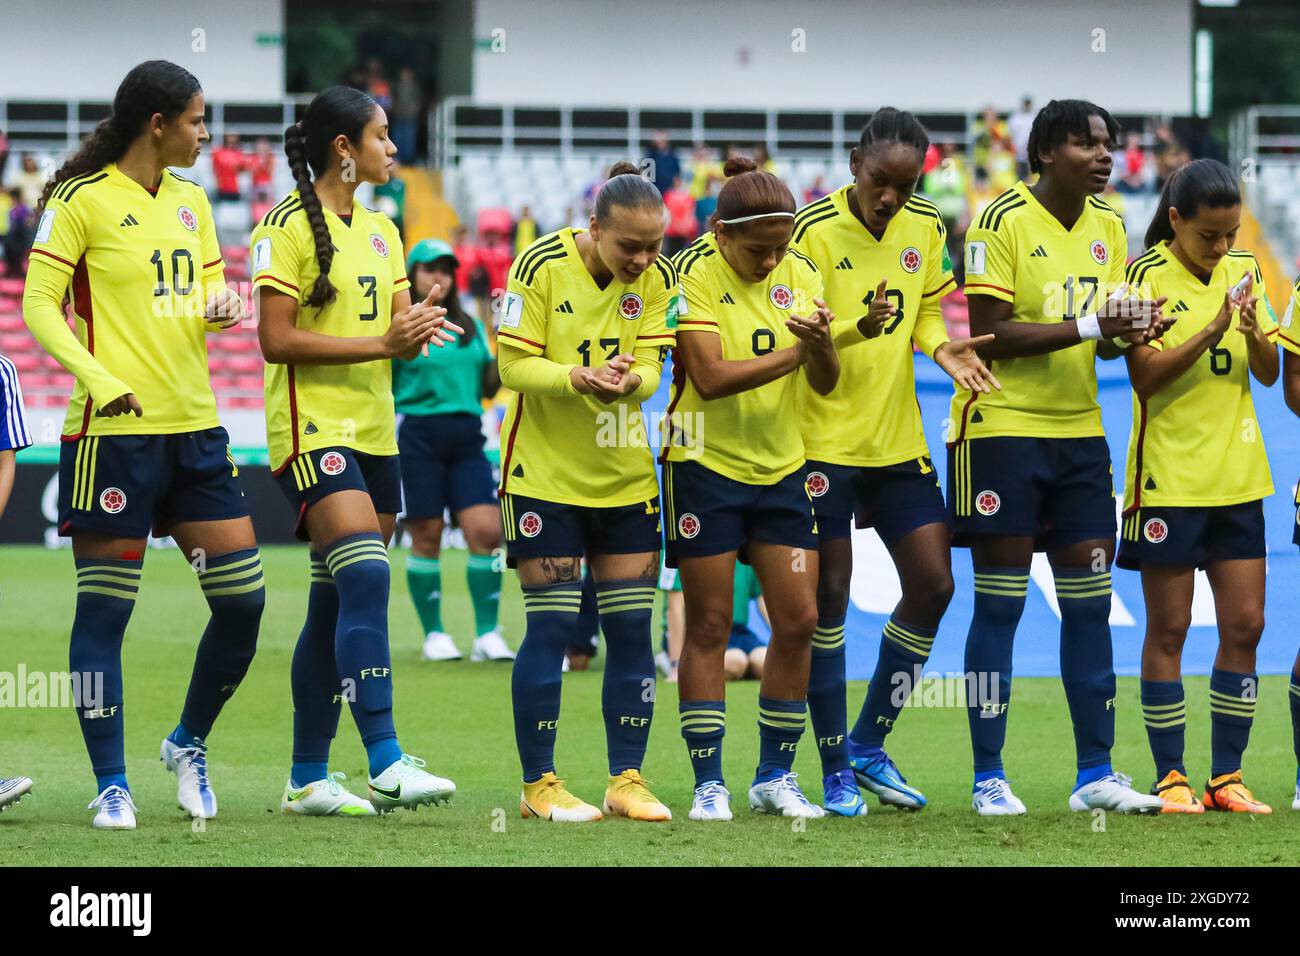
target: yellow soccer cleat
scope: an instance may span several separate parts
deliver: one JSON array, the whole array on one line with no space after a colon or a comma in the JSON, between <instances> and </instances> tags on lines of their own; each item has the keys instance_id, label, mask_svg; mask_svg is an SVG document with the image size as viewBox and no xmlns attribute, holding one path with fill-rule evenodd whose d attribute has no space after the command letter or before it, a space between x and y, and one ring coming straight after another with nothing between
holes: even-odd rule
<instances>
[{"instance_id":1,"label":"yellow soccer cleat","mask_svg":"<svg viewBox=\"0 0 1300 956\"><path fill-rule=\"evenodd\" d=\"M1207 809L1212 810L1261 814L1271 814L1271 807L1255 799L1242 780L1242 774L1240 770L1213 778L1207 782L1203 800Z\"/></svg>"},{"instance_id":2,"label":"yellow soccer cleat","mask_svg":"<svg viewBox=\"0 0 1300 956\"><path fill-rule=\"evenodd\" d=\"M537 781L523 784L520 802L521 815L525 818L534 817L555 822L585 822L602 820L602 814L599 809L578 799L565 788L564 782L551 772L547 772Z\"/></svg>"},{"instance_id":3,"label":"yellow soccer cleat","mask_svg":"<svg viewBox=\"0 0 1300 956\"><path fill-rule=\"evenodd\" d=\"M1159 783L1152 792L1165 803L1160 813L1199 814L1204 813L1205 807L1197 798L1189 784L1188 777L1176 770L1171 770Z\"/></svg>"},{"instance_id":4,"label":"yellow soccer cleat","mask_svg":"<svg viewBox=\"0 0 1300 956\"><path fill-rule=\"evenodd\" d=\"M604 811L612 815L621 816L634 820L654 822L671 821L671 811L653 795L637 769L628 769L616 776L611 776L604 800Z\"/></svg>"}]
</instances>

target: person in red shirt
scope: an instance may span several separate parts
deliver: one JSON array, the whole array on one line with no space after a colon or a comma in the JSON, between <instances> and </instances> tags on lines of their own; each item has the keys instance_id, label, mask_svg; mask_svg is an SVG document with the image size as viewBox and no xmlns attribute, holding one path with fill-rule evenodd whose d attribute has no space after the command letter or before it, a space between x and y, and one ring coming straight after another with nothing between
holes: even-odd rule
<instances>
[{"instance_id":1,"label":"person in red shirt","mask_svg":"<svg viewBox=\"0 0 1300 956\"><path fill-rule=\"evenodd\" d=\"M212 152L212 166L217 188L216 200L221 201L238 201L242 198L239 183L239 175L246 169L247 157L240 147L238 134L227 133L224 137L222 146Z\"/></svg>"},{"instance_id":2,"label":"person in red shirt","mask_svg":"<svg viewBox=\"0 0 1300 956\"><path fill-rule=\"evenodd\" d=\"M670 190L662 197L669 216L669 223L666 228L661 255L667 257L673 256L682 249L697 235L698 231L695 208L695 200L688 189L683 186L682 179L679 175L674 177Z\"/></svg>"},{"instance_id":3,"label":"person in red shirt","mask_svg":"<svg viewBox=\"0 0 1300 956\"><path fill-rule=\"evenodd\" d=\"M271 200L275 163L275 158L269 140L265 137L259 137L256 142L253 155L247 159L247 167L251 172L253 202L267 202Z\"/></svg>"}]
</instances>

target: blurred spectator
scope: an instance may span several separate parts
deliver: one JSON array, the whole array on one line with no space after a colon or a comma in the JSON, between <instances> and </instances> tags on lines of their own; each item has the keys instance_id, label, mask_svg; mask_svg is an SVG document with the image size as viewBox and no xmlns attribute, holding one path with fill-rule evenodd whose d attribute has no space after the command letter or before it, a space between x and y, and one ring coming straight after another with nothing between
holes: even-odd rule
<instances>
[{"instance_id":1,"label":"blurred spectator","mask_svg":"<svg viewBox=\"0 0 1300 956\"><path fill-rule=\"evenodd\" d=\"M987 155L987 177L990 188L996 193L1000 193L1014 186L1017 180L1017 166L1014 154L1007 140L995 139L990 143Z\"/></svg>"},{"instance_id":2,"label":"blurred spectator","mask_svg":"<svg viewBox=\"0 0 1300 956\"><path fill-rule=\"evenodd\" d=\"M776 166L769 153L767 147L761 143L755 145L752 156L755 163L759 170L776 174Z\"/></svg>"},{"instance_id":3,"label":"blurred spectator","mask_svg":"<svg viewBox=\"0 0 1300 956\"><path fill-rule=\"evenodd\" d=\"M1120 180L1118 184L1119 191L1127 193L1135 193L1144 191L1146 187L1145 169L1146 165L1146 156L1141 146L1140 135L1136 132L1128 132L1126 139L1126 145L1120 166Z\"/></svg>"},{"instance_id":4,"label":"blurred spectator","mask_svg":"<svg viewBox=\"0 0 1300 956\"><path fill-rule=\"evenodd\" d=\"M647 157L653 164L653 182L662 195L666 195L681 172L680 163L666 133L662 131L656 131L653 135Z\"/></svg>"},{"instance_id":5,"label":"blurred spectator","mask_svg":"<svg viewBox=\"0 0 1300 956\"><path fill-rule=\"evenodd\" d=\"M252 195L254 202L265 203L273 200L273 183L276 158L269 141L266 137L259 137L256 142L253 155L248 159L248 168L251 172Z\"/></svg>"},{"instance_id":6,"label":"blurred spectator","mask_svg":"<svg viewBox=\"0 0 1300 956\"><path fill-rule=\"evenodd\" d=\"M1007 137L1006 129L991 105L984 109L981 119L976 120L970 132L972 144L972 157L975 168L975 177L978 184L983 185L988 182L988 167L990 150L995 143L1006 141Z\"/></svg>"},{"instance_id":7,"label":"blurred spectator","mask_svg":"<svg viewBox=\"0 0 1300 956\"><path fill-rule=\"evenodd\" d=\"M381 108L388 112L392 107L393 99L390 85L384 74L380 58L372 58L367 62L366 81L366 90Z\"/></svg>"},{"instance_id":8,"label":"blurred spectator","mask_svg":"<svg viewBox=\"0 0 1300 956\"><path fill-rule=\"evenodd\" d=\"M8 138L4 132L0 129L0 183L4 183L9 157L10 147Z\"/></svg>"},{"instance_id":9,"label":"blurred spectator","mask_svg":"<svg viewBox=\"0 0 1300 956\"><path fill-rule=\"evenodd\" d=\"M398 151L398 163L409 164L416 160L418 126L422 104L422 91L413 68L404 65L399 72L394 98L391 119L391 138Z\"/></svg>"},{"instance_id":10,"label":"blurred spectator","mask_svg":"<svg viewBox=\"0 0 1300 956\"><path fill-rule=\"evenodd\" d=\"M950 259L955 270L963 263L962 242L967 222L969 177L964 158L953 143L944 143L940 148L941 158L939 164L923 178L922 193L938 207L947 231L947 246Z\"/></svg>"},{"instance_id":11,"label":"blurred spectator","mask_svg":"<svg viewBox=\"0 0 1300 956\"><path fill-rule=\"evenodd\" d=\"M716 210L719 193L724 180L720 177L709 178L706 195L696 199L695 208L697 223L697 234L710 231L710 220Z\"/></svg>"},{"instance_id":12,"label":"blurred spectator","mask_svg":"<svg viewBox=\"0 0 1300 956\"><path fill-rule=\"evenodd\" d=\"M1162 190L1165 182L1173 172L1189 161L1190 157L1188 152L1181 142L1176 138L1170 126L1166 123L1160 123L1155 132L1156 144L1154 148L1155 172L1156 176L1155 187L1156 191Z\"/></svg>"},{"instance_id":13,"label":"blurred spectator","mask_svg":"<svg viewBox=\"0 0 1300 956\"><path fill-rule=\"evenodd\" d=\"M239 135L228 132L223 138L222 146L213 151L211 162L216 185L216 200L226 202L239 202L242 198L239 182L239 175L246 170L248 158L240 147Z\"/></svg>"},{"instance_id":14,"label":"blurred spectator","mask_svg":"<svg viewBox=\"0 0 1300 956\"><path fill-rule=\"evenodd\" d=\"M663 197L669 220L666 230L662 250L663 255L672 256L685 247L699 232L696 217L696 202L688 189L684 187L679 174Z\"/></svg>"},{"instance_id":15,"label":"blurred spectator","mask_svg":"<svg viewBox=\"0 0 1300 956\"><path fill-rule=\"evenodd\" d=\"M3 240L7 276L21 275L23 271L23 262L29 251L32 244L34 231L34 204L28 204L18 187L8 191L11 204L9 211L9 229Z\"/></svg>"},{"instance_id":16,"label":"blurred spectator","mask_svg":"<svg viewBox=\"0 0 1300 956\"><path fill-rule=\"evenodd\" d=\"M463 224L458 224L451 231L451 242L458 265L456 276L457 287L464 292L471 290L473 283L473 274L478 265L478 248L470 242L469 228Z\"/></svg>"},{"instance_id":17,"label":"blurred spectator","mask_svg":"<svg viewBox=\"0 0 1300 956\"><path fill-rule=\"evenodd\" d=\"M515 254L518 255L536 240L538 233L537 225L531 214L530 207L526 205L521 208L520 215L515 227Z\"/></svg>"},{"instance_id":18,"label":"blurred spectator","mask_svg":"<svg viewBox=\"0 0 1300 956\"><path fill-rule=\"evenodd\" d=\"M824 177L818 174L812 183L804 190L803 201L805 205L815 202L829 194L824 184Z\"/></svg>"},{"instance_id":19,"label":"blurred spectator","mask_svg":"<svg viewBox=\"0 0 1300 956\"><path fill-rule=\"evenodd\" d=\"M711 181L715 179L722 180L722 164L718 162L713 151L709 147L702 145L697 145L694 150L692 158L692 171L690 190L691 195L697 202L709 194Z\"/></svg>"},{"instance_id":20,"label":"blurred spectator","mask_svg":"<svg viewBox=\"0 0 1300 956\"><path fill-rule=\"evenodd\" d=\"M1031 97L1026 96L1022 99L1019 109L1009 115L1006 126L1014 154L1016 179L1027 179L1029 175L1028 152L1028 142L1035 115Z\"/></svg>"},{"instance_id":21,"label":"blurred spectator","mask_svg":"<svg viewBox=\"0 0 1300 956\"><path fill-rule=\"evenodd\" d=\"M29 153L24 153L21 158L21 168L16 178L17 187L21 195L24 205L34 209L37 205L47 177L39 168L34 156Z\"/></svg>"}]
</instances>

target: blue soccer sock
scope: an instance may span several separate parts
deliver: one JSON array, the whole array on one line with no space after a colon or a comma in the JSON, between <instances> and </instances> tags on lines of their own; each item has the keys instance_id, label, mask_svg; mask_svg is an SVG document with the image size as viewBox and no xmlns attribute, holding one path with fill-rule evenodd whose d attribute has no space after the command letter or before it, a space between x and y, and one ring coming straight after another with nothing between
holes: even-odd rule
<instances>
[{"instance_id":1,"label":"blue soccer sock","mask_svg":"<svg viewBox=\"0 0 1300 956\"><path fill-rule=\"evenodd\" d=\"M821 764L823 777L849 768L846 743L847 721L844 626L846 617L842 614L835 617L820 617L812 638L807 703Z\"/></svg>"},{"instance_id":2,"label":"blue soccer sock","mask_svg":"<svg viewBox=\"0 0 1300 956\"><path fill-rule=\"evenodd\" d=\"M1155 774L1157 784L1173 769L1186 775L1184 762L1186 715L1185 697L1182 681L1151 681L1144 679L1140 683L1143 714L1155 766Z\"/></svg>"},{"instance_id":3,"label":"blue soccer sock","mask_svg":"<svg viewBox=\"0 0 1300 956\"><path fill-rule=\"evenodd\" d=\"M1114 744L1116 681L1114 674L1109 616L1111 604L1111 571L1095 572L1089 569L1060 569L1055 572L1055 585L1061 616L1060 645L1061 675L1074 729L1077 769L1075 789L1111 773L1110 754Z\"/></svg>"},{"instance_id":4,"label":"blue soccer sock","mask_svg":"<svg viewBox=\"0 0 1300 956\"><path fill-rule=\"evenodd\" d=\"M1214 667L1211 673L1209 693L1210 699L1212 756L1211 778L1241 770L1244 752L1247 746L1256 705L1258 675L1254 673L1233 673Z\"/></svg>"},{"instance_id":5,"label":"blue soccer sock","mask_svg":"<svg viewBox=\"0 0 1300 956\"><path fill-rule=\"evenodd\" d=\"M694 772L696 788L710 782L723 782L722 761L722 743L725 733L725 701L681 700L679 706L681 734L688 747L688 755Z\"/></svg>"},{"instance_id":6,"label":"blue soccer sock","mask_svg":"<svg viewBox=\"0 0 1300 956\"><path fill-rule=\"evenodd\" d=\"M967 673L967 710L973 750L975 781L1004 776L1002 759L1011 690L1013 641L1027 595L1029 569L1024 567L990 567L975 567L974 582L974 610L965 648L964 660Z\"/></svg>"},{"instance_id":7,"label":"blue soccer sock","mask_svg":"<svg viewBox=\"0 0 1300 956\"><path fill-rule=\"evenodd\" d=\"M1297 783L1300 787L1300 670L1294 670L1291 675L1289 690L1289 697L1290 709L1293 732L1293 744L1294 752L1297 762Z\"/></svg>"},{"instance_id":8,"label":"blue soccer sock","mask_svg":"<svg viewBox=\"0 0 1300 956\"><path fill-rule=\"evenodd\" d=\"M597 594L600 626L605 636L607 654L602 689L602 709L605 723L610 776L615 776L627 769L640 769L646 751L655 701L655 668L651 646L650 629L656 587L654 582L641 580L598 581Z\"/></svg>"},{"instance_id":9,"label":"blue soccer sock","mask_svg":"<svg viewBox=\"0 0 1300 956\"><path fill-rule=\"evenodd\" d=\"M790 772L795 756L798 742L805 728L807 709L807 699L787 700L770 698L760 695L758 721L760 741L760 758L755 774L755 783L766 782Z\"/></svg>"},{"instance_id":10,"label":"blue soccer sock","mask_svg":"<svg viewBox=\"0 0 1300 956\"><path fill-rule=\"evenodd\" d=\"M886 736L892 729L910 693L918 688L921 672L930 654L938 627L925 627L900 621L892 615L884 627L876 667L868 687L867 695L856 723L849 737L849 752L855 756L863 756L869 751L883 748Z\"/></svg>"},{"instance_id":11,"label":"blue soccer sock","mask_svg":"<svg viewBox=\"0 0 1300 956\"><path fill-rule=\"evenodd\" d=\"M314 552L310 554L311 575L306 618L294 650L291 667L291 679L293 706L293 762L290 777L294 788L326 778L330 748L339 722L343 697L335 660L335 634L339 613L338 593L324 559Z\"/></svg>"},{"instance_id":12,"label":"blue soccer sock","mask_svg":"<svg viewBox=\"0 0 1300 956\"><path fill-rule=\"evenodd\" d=\"M367 753L370 777L375 777L402 757L393 720L391 664L388 641L387 618L390 577L389 561L383 539L378 533L366 532L346 536L332 543L325 552L325 560L337 588L339 611L335 634L335 658L338 677Z\"/></svg>"},{"instance_id":13,"label":"blue soccer sock","mask_svg":"<svg viewBox=\"0 0 1300 956\"><path fill-rule=\"evenodd\" d=\"M78 675L77 714L99 793L112 784L127 788L124 753L124 708L121 651L125 630L134 607L142 572L143 559L80 558L75 560L77 579L77 598L69 652L70 672Z\"/></svg>"},{"instance_id":14,"label":"blue soccer sock","mask_svg":"<svg viewBox=\"0 0 1300 956\"><path fill-rule=\"evenodd\" d=\"M560 711L563 661L582 602L582 583L576 580L538 587L523 587L526 620L526 631L513 665L511 687L516 739L524 781L532 784L547 772L554 772L554 748Z\"/></svg>"},{"instance_id":15,"label":"blue soccer sock","mask_svg":"<svg viewBox=\"0 0 1300 956\"><path fill-rule=\"evenodd\" d=\"M180 747L193 746L197 740L206 740L218 714L246 675L255 653L260 622L265 602L265 590L259 553L255 548L237 551L213 558L197 576L212 614L199 643L189 687L180 722L169 738Z\"/></svg>"}]
</instances>

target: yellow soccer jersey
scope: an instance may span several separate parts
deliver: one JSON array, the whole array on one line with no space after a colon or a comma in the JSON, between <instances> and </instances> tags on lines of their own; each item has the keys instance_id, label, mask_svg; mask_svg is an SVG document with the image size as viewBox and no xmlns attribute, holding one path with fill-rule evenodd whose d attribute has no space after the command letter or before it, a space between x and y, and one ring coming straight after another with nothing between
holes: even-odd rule
<instances>
[{"instance_id":1,"label":"yellow soccer jersey","mask_svg":"<svg viewBox=\"0 0 1300 956\"><path fill-rule=\"evenodd\" d=\"M349 225L327 208L323 212L335 250L328 278L338 291L337 299L321 310L304 305L319 273L312 231L296 189L265 216L250 238L253 289L266 287L298 299L297 327L337 337L383 336L391 323L393 295L408 289L401 236L389 218L354 201ZM265 365L265 386L268 447L272 470L279 472L301 453L331 446L342 446L373 455L397 455L390 359L346 365Z\"/></svg>"},{"instance_id":2,"label":"yellow soccer jersey","mask_svg":"<svg viewBox=\"0 0 1300 956\"><path fill-rule=\"evenodd\" d=\"M1143 506L1209 507L1237 504L1271 496L1273 489L1266 451L1251 396L1247 344L1235 317L1217 346L1203 354L1192 367L1145 402L1133 395L1133 421L1126 466L1125 508L1127 513ZM1258 324L1273 342L1279 329L1267 300L1262 274L1251 253L1232 250L1220 261L1206 283L1189 273L1162 242L1129 264L1126 279L1145 298L1169 297L1164 313L1178 320L1151 348L1175 348L1205 328L1221 309L1225 293L1248 272L1254 274Z\"/></svg>"},{"instance_id":3,"label":"yellow soccer jersey","mask_svg":"<svg viewBox=\"0 0 1300 956\"><path fill-rule=\"evenodd\" d=\"M208 372L205 336L206 288L224 284L224 270L208 198L201 187L166 170L155 195L121 172L114 163L97 171L71 178L55 189L38 225L31 253L70 275L70 294L78 339L113 376L129 386L143 408L143 416L95 417L90 395L80 381L74 386L62 434L68 440L84 435L131 434L167 434L211 428L219 424Z\"/></svg>"},{"instance_id":4,"label":"yellow soccer jersey","mask_svg":"<svg viewBox=\"0 0 1300 956\"><path fill-rule=\"evenodd\" d=\"M1090 196L1073 228L1066 230L1036 199L1022 181L994 200L967 232L965 256L967 295L987 295L1013 304L1012 321L1044 324L1071 320L1100 309L1106 296L1122 281L1127 253L1127 239L1122 218L1101 200ZM1002 390L980 395L956 386L951 408L951 439L1008 436L1062 438L1104 435L1096 392L1096 342L1091 340L1044 355L996 359L988 364L1002 385Z\"/></svg>"},{"instance_id":5,"label":"yellow soccer jersey","mask_svg":"<svg viewBox=\"0 0 1300 956\"><path fill-rule=\"evenodd\" d=\"M1300 356L1300 328L1295 328L1295 323L1300 320L1300 278L1297 278L1291 293L1287 307L1280 322L1279 339L1281 344L1284 349Z\"/></svg>"},{"instance_id":6,"label":"yellow soccer jersey","mask_svg":"<svg viewBox=\"0 0 1300 956\"><path fill-rule=\"evenodd\" d=\"M791 245L814 261L825 282L824 300L836 317L834 337L840 351L841 377L831 394L823 397L805 385L801 390L803 435L807 458L846 466L881 467L928 455L914 383L913 342L929 357L948 338L938 302L955 284L946 247L946 233L939 210L922 197L912 197L890 222L882 238L877 241L849 209L850 184L799 211ZM876 339L864 339L855 324L868 309L881 279L887 279L886 295L898 311Z\"/></svg>"},{"instance_id":7,"label":"yellow soccer jersey","mask_svg":"<svg viewBox=\"0 0 1300 956\"><path fill-rule=\"evenodd\" d=\"M676 462L693 460L722 475L752 485L773 485L802 465L806 459L800 425L799 396L806 373L801 369L754 389L709 401L700 397L681 363L674 363L672 398L665 421L664 458ZM739 276L725 260L712 233L708 233L678 253L674 261L681 278L682 300L679 312L679 330L718 334L725 360L744 360L796 345L797 340L784 324L791 313L806 316L814 309L813 300L822 296L823 284L818 268L802 253L792 249L762 282L751 282Z\"/></svg>"},{"instance_id":8,"label":"yellow soccer jersey","mask_svg":"<svg viewBox=\"0 0 1300 956\"><path fill-rule=\"evenodd\" d=\"M664 356L675 341L677 276L667 258L657 258L634 283L625 285L614 279L602 290L585 266L574 240L580 230L565 228L537 240L518 256L511 271L499 321L498 343L567 366L599 367L621 352L635 354L637 367L661 368ZM621 401L605 404L591 395L515 395L502 424L501 491L566 504L593 507L619 507L657 498L659 488L639 403Z\"/></svg>"}]
</instances>

